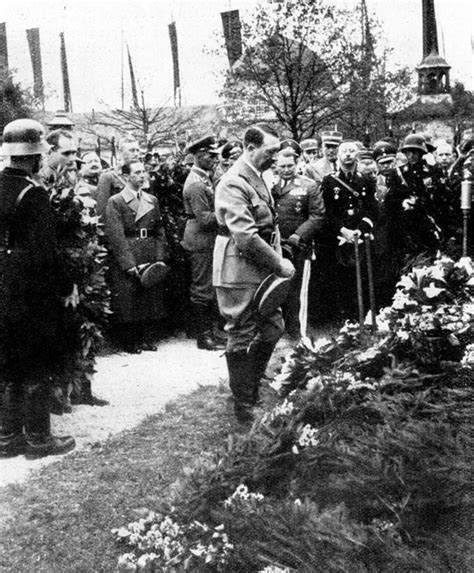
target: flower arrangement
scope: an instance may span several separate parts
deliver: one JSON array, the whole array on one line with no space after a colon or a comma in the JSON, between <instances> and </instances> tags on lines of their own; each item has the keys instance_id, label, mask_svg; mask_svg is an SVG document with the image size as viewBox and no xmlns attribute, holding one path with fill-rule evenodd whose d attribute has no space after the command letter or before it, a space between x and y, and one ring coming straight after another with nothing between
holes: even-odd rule
<instances>
[{"instance_id":1,"label":"flower arrangement","mask_svg":"<svg viewBox=\"0 0 474 573\"><path fill-rule=\"evenodd\" d=\"M64 262L66 272L71 282L75 285L74 294L77 304L65 307L64 320L64 336L67 348L67 358L62 376L67 387L63 388L63 401L67 404L69 397L79 402L91 400L90 386L95 370L95 358L103 341L103 332L110 314L110 292L106 283L106 249L100 244L103 233L99 219L95 212L95 201L87 196L79 197L74 195L74 190L65 177L60 177L51 191L51 203L55 214L60 256Z\"/></svg>"},{"instance_id":2,"label":"flower arrangement","mask_svg":"<svg viewBox=\"0 0 474 573\"><path fill-rule=\"evenodd\" d=\"M172 517L153 512L149 512L146 517L142 517L138 521L129 523L127 527L121 527L112 531L120 545L125 545L128 550L119 557L117 567L119 573L131 572L142 573L171 573L184 570L194 571L200 565L212 565L216 571L222 570L233 547L230 542L222 524L212 528L196 520L188 525L180 525Z\"/></svg>"},{"instance_id":3,"label":"flower arrangement","mask_svg":"<svg viewBox=\"0 0 474 573\"><path fill-rule=\"evenodd\" d=\"M271 386L278 392L285 395L297 388L321 386L328 382L334 386L339 386L342 392L367 385L367 381L386 381L397 377L406 378L439 372L459 364L474 338L474 269L470 258L462 258L457 262L440 255L432 264L413 268L411 272L401 277L391 306L381 310L376 318L377 332L360 337L360 325L348 321L340 330L338 336L332 339L324 338L314 341L304 337L286 359Z\"/></svg>"}]
</instances>

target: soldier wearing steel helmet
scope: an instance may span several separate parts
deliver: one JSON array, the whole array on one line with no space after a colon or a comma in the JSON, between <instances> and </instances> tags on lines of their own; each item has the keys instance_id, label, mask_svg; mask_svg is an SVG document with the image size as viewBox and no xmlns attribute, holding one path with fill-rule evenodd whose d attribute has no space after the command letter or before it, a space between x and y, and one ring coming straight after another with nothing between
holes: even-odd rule
<instances>
[{"instance_id":1,"label":"soldier wearing steel helmet","mask_svg":"<svg viewBox=\"0 0 474 573\"><path fill-rule=\"evenodd\" d=\"M41 166L42 154L48 151L41 124L33 120L19 119L8 124L4 130L1 154L9 158L9 164L0 175L0 309L0 379L1 389L0 412L0 458L24 454L29 458L33 458L64 453L74 448L75 444L73 437L54 437L51 433L49 404L50 382L55 366L61 358L60 333L63 299L71 291L72 285L67 282L57 255L57 246L53 214L46 189L39 186L35 178Z\"/></svg>"}]
</instances>

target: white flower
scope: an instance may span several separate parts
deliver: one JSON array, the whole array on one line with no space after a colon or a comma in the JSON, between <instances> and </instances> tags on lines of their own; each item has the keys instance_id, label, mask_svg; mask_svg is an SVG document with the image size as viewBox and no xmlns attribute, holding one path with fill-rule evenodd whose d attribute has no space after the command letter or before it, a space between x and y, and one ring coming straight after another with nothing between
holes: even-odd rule
<instances>
[{"instance_id":1,"label":"white flower","mask_svg":"<svg viewBox=\"0 0 474 573\"><path fill-rule=\"evenodd\" d=\"M396 287L400 287L410 290L408 289L416 288L416 285L414 281L407 275L403 275L396 285Z\"/></svg>"},{"instance_id":2,"label":"white flower","mask_svg":"<svg viewBox=\"0 0 474 573\"><path fill-rule=\"evenodd\" d=\"M435 298L442 292L446 290L443 288L439 288L435 286L434 282L431 282L429 286L429 287L422 288L428 298Z\"/></svg>"},{"instance_id":3,"label":"white flower","mask_svg":"<svg viewBox=\"0 0 474 573\"><path fill-rule=\"evenodd\" d=\"M398 330L396 333L397 337L401 340L408 340L409 338L409 333L403 330Z\"/></svg>"},{"instance_id":4,"label":"white flower","mask_svg":"<svg viewBox=\"0 0 474 573\"><path fill-rule=\"evenodd\" d=\"M292 453L296 455L300 454L299 453L298 447L295 445L293 445L292 449Z\"/></svg>"},{"instance_id":5,"label":"white flower","mask_svg":"<svg viewBox=\"0 0 474 573\"><path fill-rule=\"evenodd\" d=\"M446 282L445 279L445 272L443 267L438 265L437 265L430 267L430 274L431 278L444 282Z\"/></svg>"},{"instance_id":6,"label":"white flower","mask_svg":"<svg viewBox=\"0 0 474 573\"><path fill-rule=\"evenodd\" d=\"M313 428L310 424L306 424L303 428L301 433L298 439L298 444L303 447L310 446L316 446L320 443L318 437L319 431L315 428Z\"/></svg>"}]
</instances>

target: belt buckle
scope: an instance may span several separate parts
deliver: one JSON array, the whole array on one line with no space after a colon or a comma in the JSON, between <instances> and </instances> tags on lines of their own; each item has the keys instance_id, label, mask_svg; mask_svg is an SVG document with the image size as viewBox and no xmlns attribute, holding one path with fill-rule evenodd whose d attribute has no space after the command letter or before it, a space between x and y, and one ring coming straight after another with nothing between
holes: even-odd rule
<instances>
[{"instance_id":1,"label":"belt buckle","mask_svg":"<svg viewBox=\"0 0 474 573\"><path fill-rule=\"evenodd\" d=\"M148 230L145 228L140 228L139 233L140 240L141 239L146 239L148 236Z\"/></svg>"}]
</instances>

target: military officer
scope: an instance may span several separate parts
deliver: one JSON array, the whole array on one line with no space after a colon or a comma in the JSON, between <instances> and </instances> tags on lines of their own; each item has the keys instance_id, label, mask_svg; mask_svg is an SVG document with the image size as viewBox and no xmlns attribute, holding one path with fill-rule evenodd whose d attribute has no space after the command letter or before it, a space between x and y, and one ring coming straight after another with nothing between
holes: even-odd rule
<instances>
[{"instance_id":1,"label":"military officer","mask_svg":"<svg viewBox=\"0 0 474 573\"><path fill-rule=\"evenodd\" d=\"M280 147L280 140L274 129L266 124L260 123L247 128L244 137L244 153L223 177L216 190L216 215L219 226L214 252L213 283L216 287L219 309L226 322L227 341L226 356L230 386L234 399L234 410L238 421L245 422L253 418L252 408L258 403L259 384L277 342L284 330L282 315L279 309L266 316L260 315L254 303L254 295L260 283L270 274L291 278L294 273L294 266L290 261L282 257L272 197L262 178L262 173L273 165Z\"/></svg>"},{"instance_id":2,"label":"military officer","mask_svg":"<svg viewBox=\"0 0 474 573\"><path fill-rule=\"evenodd\" d=\"M321 186L326 213L325 223L322 235L319 264L320 290L321 304L319 317L323 320L329 320L333 318L349 318L357 315L356 279L353 254L355 241L360 241L361 236L372 234L378 215L378 208L375 196L375 178L357 172L357 159L358 149L355 141L348 140L341 143L338 152L339 170L334 174L329 174L324 177Z\"/></svg>"},{"instance_id":3,"label":"military officer","mask_svg":"<svg viewBox=\"0 0 474 573\"><path fill-rule=\"evenodd\" d=\"M1 154L10 157L9 165L0 174L0 436L0 457L9 457L21 454L34 458L65 453L76 447L73 437L55 437L51 434L50 413L50 386L53 372L58 371L62 356L62 309L64 302L76 304L77 300L61 301L62 296L69 294L72 290L58 256L54 217L47 192L35 179L41 166L42 154L49 150L41 124L31 119L17 119L4 128Z\"/></svg>"},{"instance_id":4,"label":"military officer","mask_svg":"<svg viewBox=\"0 0 474 573\"><path fill-rule=\"evenodd\" d=\"M216 140L212 135L195 140L187 149L194 157L194 164L185 182L183 189L183 197L185 213L187 218L182 244L188 255L191 271L190 299L195 327L197 344L198 348L208 350L218 350L224 348L221 342L216 339L213 330L213 320L215 300L215 290L212 284L212 261L214 245L218 227L214 207L214 190L211 177L219 153Z\"/></svg>"},{"instance_id":5,"label":"military officer","mask_svg":"<svg viewBox=\"0 0 474 573\"><path fill-rule=\"evenodd\" d=\"M316 180L322 181L323 177L329 174L337 171L337 165L338 149L343 138L342 134L336 131L323 131L321 135L323 157L314 162L312 165L316 174L312 177Z\"/></svg>"},{"instance_id":6,"label":"military officer","mask_svg":"<svg viewBox=\"0 0 474 573\"><path fill-rule=\"evenodd\" d=\"M388 190L387 185L387 177L395 167L395 163L397 148L393 143L385 140L381 140L375 143L373 151L373 157L377 165L376 186L377 184L376 198L380 205L382 205Z\"/></svg>"},{"instance_id":7,"label":"military officer","mask_svg":"<svg viewBox=\"0 0 474 573\"><path fill-rule=\"evenodd\" d=\"M313 236L321 229L324 222L325 210L321 192L319 186L310 179L296 174L296 156L288 146L279 152L276 165L279 178L278 183L273 187L272 192L278 217L281 239L284 246L283 251L293 261L296 270L289 296L283 308L286 330L290 336L297 337L299 333L298 323L299 299L304 260L311 256Z\"/></svg>"},{"instance_id":8,"label":"military officer","mask_svg":"<svg viewBox=\"0 0 474 573\"><path fill-rule=\"evenodd\" d=\"M105 231L110 253L110 283L112 295L111 299L115 329L118 340L125 351L135 353L144 350L156 350L153 338L160 327L159 321L166 316L163 301L163 286L158 284L146 289L142 284L140 274L148 265L167 259L168 251L164 227L157 198L142 190L146 175L143 163L137 160L122 166L122 175L126 181L126 186L117 194L111 195L106 206Z\"/></svg>"}]
</instances>

